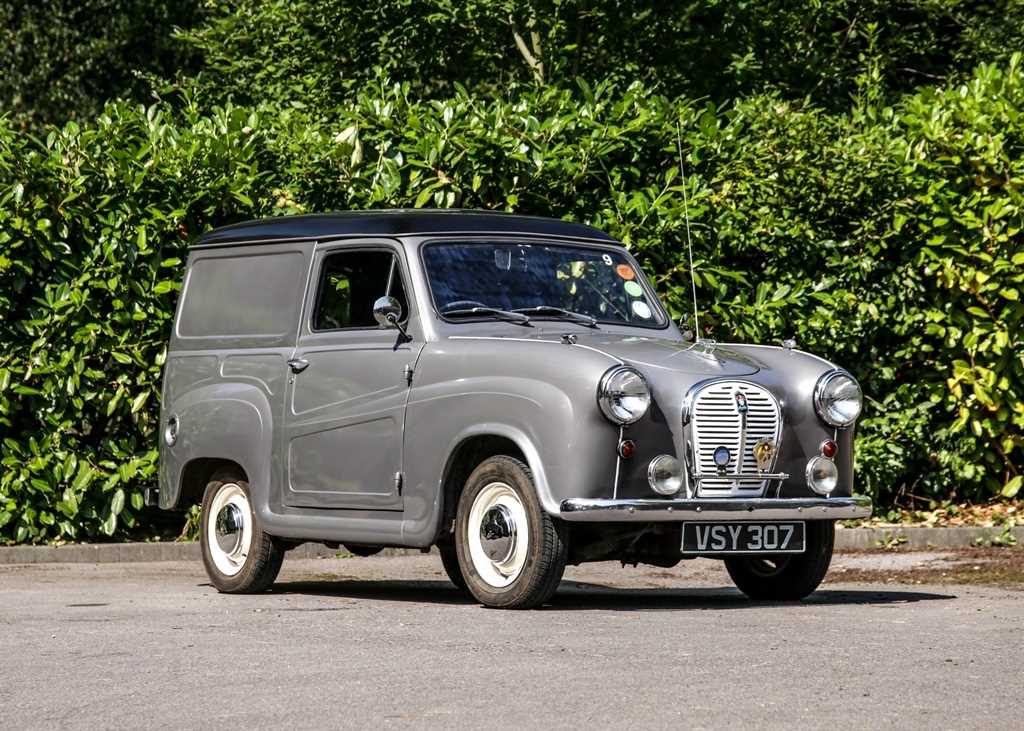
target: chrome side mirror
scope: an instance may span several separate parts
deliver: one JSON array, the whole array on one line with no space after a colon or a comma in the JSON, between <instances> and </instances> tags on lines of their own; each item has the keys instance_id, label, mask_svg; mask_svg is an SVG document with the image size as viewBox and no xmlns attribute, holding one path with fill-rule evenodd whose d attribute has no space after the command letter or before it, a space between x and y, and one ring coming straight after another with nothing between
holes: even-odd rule
<instances>
[{"instance_id":1,"label":"chrome side mirror","mask_svg":"<svg viewBox=\"0 0 1024 731\"><path fill-rule=\"evenodd\" d=\"M387 296L382 296L375 301L373 307L373 315L378 324L382 327L396 327L400 320L402 313L401 306L395 297Z\"/></svg>"},{"instance_id":2,"label":"chrome side mirror","mask_svg":"<svg viewBox=\"0 0 1024 731\"><path fill-rule=\"evenodd\" d=\"M396 298L389 296L382 296L375 301L373 307L373 315L377 323L383 328L394 328L398 330L404 338L409 339L405 329L401 324L402 310L401 306Z\"/></svg>"}]
</instances>

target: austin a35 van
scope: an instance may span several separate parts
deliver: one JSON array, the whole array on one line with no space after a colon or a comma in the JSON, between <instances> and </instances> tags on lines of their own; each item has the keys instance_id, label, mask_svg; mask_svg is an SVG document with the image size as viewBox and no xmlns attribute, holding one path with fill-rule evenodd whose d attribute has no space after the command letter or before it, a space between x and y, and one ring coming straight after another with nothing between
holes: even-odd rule
<instances>
[{"instance_id":1,"label":"austin a35 van","mask_svg":"<svg viewBox=\"0 0 1024 731\"><path fill-rule=\"evenodd\" d=\"M854 424L861 411L861 387L843 368L791 347L689 341L674 325L627 248L599 230L572 222L471 211L372 211L272 219L235 225L204 234L190 251L164 373L158 502L166 510L202 503L201 542L204 565L215 588L225 592L257 592L272 585L288 548L313 540L366 556L386 547L436 547L450 579L486 606L535 607L553 596L567 564L607 560L668 566L693 557L721 558L737 586L752 598L801 599L820 585L831 559L835 521L870 515L870 500L853 494Z\"/></svg>"}]
</instances>

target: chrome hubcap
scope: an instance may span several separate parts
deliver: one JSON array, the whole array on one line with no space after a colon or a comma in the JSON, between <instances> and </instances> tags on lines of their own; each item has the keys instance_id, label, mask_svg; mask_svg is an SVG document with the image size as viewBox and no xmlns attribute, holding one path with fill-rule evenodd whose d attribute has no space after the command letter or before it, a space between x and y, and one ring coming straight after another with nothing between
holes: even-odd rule
<instances>
[{"instance_id":1,"label":"chrome hubcap","mask_svg":"<svg viewBox=\"0 0 1024 731\"><path fill-rule=\"evenodd\" d=\"M484 514L480 532L481 545L484 553L493 562L504 562L513 554L516 538L516 529L514 520L510 511L505 505L498 504L491 508Z\"/></svg>"},{"instance_id":2,"label":"chrome hubcap","mask_svg":"<svg viewBox=\"0 0 1024 731\"><path fill-rule=\"evenodd\" d=\"M529 524L525 506L513 488L504 482L494 482L485 486L474 499L468 519L466 539L473 567L482 580L494 588L503 588L512 584L520 575L525 565L529 547Z\"/></svg>"},{"instance_id":3,"label":"chrome hubcap","mask_svg":"<svg viewBox=\"0 0 1024 731\"><path fill-rule=\"evenodd\" d=\"M226 576L232 576L240 572L246 561L252 542L253 535L252 514L247 494L237 483L224 483L215 495L210 505L210 515L204 537L211 558L217 570Z\"/></svg>"},{"instance_id":4,"label":"chrome hubcap","mask_svg":"<svg viewBox=\"0 0 1024 731\"><path fill-rule=\"evenodd\" d=\"M237 505L233 504L226 504L217 515L215 528L218 547L226 554L230 554L235 551L242 536L243 521L242 514Z\"/></svg>"}]
</instances>

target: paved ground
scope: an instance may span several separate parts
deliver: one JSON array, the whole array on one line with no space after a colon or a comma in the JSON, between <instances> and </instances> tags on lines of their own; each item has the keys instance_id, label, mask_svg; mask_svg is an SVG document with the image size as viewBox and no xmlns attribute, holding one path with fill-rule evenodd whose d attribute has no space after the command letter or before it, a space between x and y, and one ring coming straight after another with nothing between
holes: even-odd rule
<instances>
[{"instance_id":1,"label":"paved ground","mask_svg":"<svg viewBox=\"0 0 1024 731\"><path fill-rule=\"evenodd\" d=\"M876 568L879 561L914 568L914 559L853 555L840 558L831 580L808 602L791 606L754 604L735 592L717 563L700 560L670 570L601 564L572 569L550 607L532 612L490 611L464 599L446 582L434 555L287 561L276 592L251 598L219 595L210 588L198 563L0 566L0 728L166 728L499 727L817 727L1021 727L1024 721L1022 632L1024 628L1024 592L990 587L842 583L844 573ZM945 556L926 556L916 561L946 561Z\"/></svg>"}]
</instances>

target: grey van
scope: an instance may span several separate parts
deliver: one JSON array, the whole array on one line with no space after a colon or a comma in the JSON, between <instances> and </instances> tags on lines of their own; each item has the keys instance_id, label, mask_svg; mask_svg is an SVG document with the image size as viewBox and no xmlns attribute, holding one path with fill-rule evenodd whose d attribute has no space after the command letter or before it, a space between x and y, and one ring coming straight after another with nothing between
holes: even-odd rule
<instances>
[{"instance_id":1,"label":"grey van","mask_svg":"<svg viewBox=\"0 0 1024 731\"><path fill-rule=\"evenodd\" d=\"M722 559L738 587L753 598L800 599L816 589L831 562L835 520L869 516L871 500L853 494L854 425L862 406L858 381L838 366L792 347L692 342L672 323L635 260L622 244L595 228L564 221L473 211L370 211L268 219L226 227L203 235L191 249L164 372L158 503L167 510L202 504L201 541L205 569L220 592L256 592L272 586L287 549L312 540L367 556L385 547L437 548L449 578L485 606L533 608L553 596L567 564L607 560L668 566L699 556Z\"/></svg>"}]
</instances>

